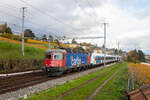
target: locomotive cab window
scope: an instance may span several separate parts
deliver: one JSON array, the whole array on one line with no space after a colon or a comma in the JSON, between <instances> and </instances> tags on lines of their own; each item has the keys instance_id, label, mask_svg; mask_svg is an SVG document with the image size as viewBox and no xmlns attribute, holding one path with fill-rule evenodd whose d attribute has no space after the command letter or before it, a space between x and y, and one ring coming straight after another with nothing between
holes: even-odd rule
<instances>
[{"instance_id":1,"label":"locomotive cab window","mask_svg":"<svg viewBox=\"0 0 150 100\"><path fill-rule=\"evenodd\" d=\"M55 59L53 60L59 60L63 59L63 55L60 53L55 53L53 58Z\"/></svg>"},{"instance_id":2,"label":"locomotive cab window","mask_svg":"<svg viewBox=\"0 0 150 100\"><path fill-rule=\"evenodd\" d=\"M58 60L59 59L59 55L54 55L54 59Z\"/></svg>"}]
</instances>

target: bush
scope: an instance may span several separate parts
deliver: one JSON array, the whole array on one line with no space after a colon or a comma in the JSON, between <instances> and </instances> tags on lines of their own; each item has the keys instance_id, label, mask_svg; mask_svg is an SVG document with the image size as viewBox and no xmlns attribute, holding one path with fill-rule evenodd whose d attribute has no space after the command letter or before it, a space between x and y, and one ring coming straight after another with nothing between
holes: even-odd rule
<instances>
[{"instance_id":1,"label":"bush","mask_svg":"<svg viewBox=\"0 0 150 100\"><path fill-rule=\"evenodd\" d=\"M20 41L22 40L22 37L18 35L8 34L9 33L4 33L0 36L10 39Z\"/></svg>"},{"instance_id":2,"label":"bush","mask_svg":"<svg viewBox=\"0 0 150 100\"><path fill-rule=\"evenodd\" d=\"M149 84L150 84L150 73L149 75L150 71L150 66L148 65L138 63L134 64L135 63L129 63L128 66L128 75L130 75L133 70L134 73L135 81L140 85L144 84L142 83Z\"/></svg>"},{"instance_id":3,"label":"bush","mask_svg":"<svg viewBox=\"0 0 150 100\"><path fill-rule=\"evenodd\" d=\"M38 69L43 67L44 65L43 61L44 63L44 61L40 59L31 59L33 60L29 59L16 59L18 60L12 59L7 59L3 60L0 60L0 73L5 73L16 72L29 70L34 69Z\"/></svg>"}]
</instances>

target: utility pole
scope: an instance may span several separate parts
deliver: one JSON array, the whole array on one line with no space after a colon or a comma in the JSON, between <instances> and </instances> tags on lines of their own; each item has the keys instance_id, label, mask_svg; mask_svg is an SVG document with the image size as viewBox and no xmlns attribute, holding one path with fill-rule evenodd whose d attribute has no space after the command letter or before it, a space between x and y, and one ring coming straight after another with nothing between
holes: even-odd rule
<instances>
[{"instance_id":1,"label":"utility pole","mask_svg":"<svg viewBox=\"0 0 150 100\"><path fill-rule=\"evenodd\" d=\"M119 62L119 46L120 44L118 40L118 55L117 59Z\"/></svg>"},{"instance_id":2,"label":"utility pole","mask_svg":"<svg viewBox=\"0 0 150 100\"><path fill-rule=\"evenodd\" d=\"M50 41L51 42L49 38L49 50L51 47L50 43L51 45Z\"/></svg>"},{"instance_id":3,"label":"utility pole","mask_svg":"<svg viewBox=\"0 0 150 100\"><path fill-rule=\"evenodd\" d=\"M22 7L22 54L24 57L24 17L25 19L24 11L26 7Z\"/></svg>"},{"instance_id":4,"label":"utility pole","mask_svg":"<svg viewBox=\"0 0 150 100\"><path fill-rule=\"evenodd\" d=\"M51 35L49 35L49 50L51 47Z\"/></svg>"},{"instance_id":5,"label":"utility pole","mask_svg":"<svg viewBox=\"0 0 150 100\"><path fill-rule=\"evenodd\" d=\"M103 23L104 25L104 67L106 64L106 27L107 23Z\"/></svg>"}]
</instances>

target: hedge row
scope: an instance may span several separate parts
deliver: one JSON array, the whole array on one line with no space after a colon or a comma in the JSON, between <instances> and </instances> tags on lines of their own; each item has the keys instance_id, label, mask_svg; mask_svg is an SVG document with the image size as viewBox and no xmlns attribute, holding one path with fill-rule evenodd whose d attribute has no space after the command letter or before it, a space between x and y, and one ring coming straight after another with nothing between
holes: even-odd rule
<instances>
[{"instance_id":1,"label":"hedge row","mask_svg":"<svg viewBox=\"0 0 150 100\"><path fill-rule=\"evenodd\" d=\"M0 73L7 73L16 72L25 71L33 69L39 69L43 67L44 65L43 60L38 60L36 59L32 60L26 59L14 60L11 59L7 60L0 60Z\"/></svg>"},{"instance_id":2,"label":"hedge row","mask_svg":"<svg viewBox=\"0 0 150 100\"><path fill-rule=\"evenodd\" d=\"M0 36L10 39L20 41L22 41L22 37L18 35L11 34L5 33L4 33L1 35ZM27 42L27 39L25 37L24 41Z\"/></svg>"}]
</instances>

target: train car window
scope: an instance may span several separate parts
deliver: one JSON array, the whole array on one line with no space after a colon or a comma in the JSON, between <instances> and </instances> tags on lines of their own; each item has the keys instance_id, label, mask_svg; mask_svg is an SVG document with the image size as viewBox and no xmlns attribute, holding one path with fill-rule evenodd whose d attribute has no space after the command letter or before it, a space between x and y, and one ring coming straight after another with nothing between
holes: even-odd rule
<instances>
[{"instance_id":1,"label":"train car window","mask_svg":"<svg viewBox=\"0 0 150 100\"><path fill-rule=\"evenodd\" d=\"M73 56L71 54L71 60L73 60Z\"/></svg>"},{"instance_id":2,"label":"train car window","mask_svg":"<svg viewBox=\"0 0 150 100\"><path fill-rule=\"evenodd\" d=\"M84 60L84 58L85 57L81 56L81 60Z\"/></svg>"}]
</instances>

